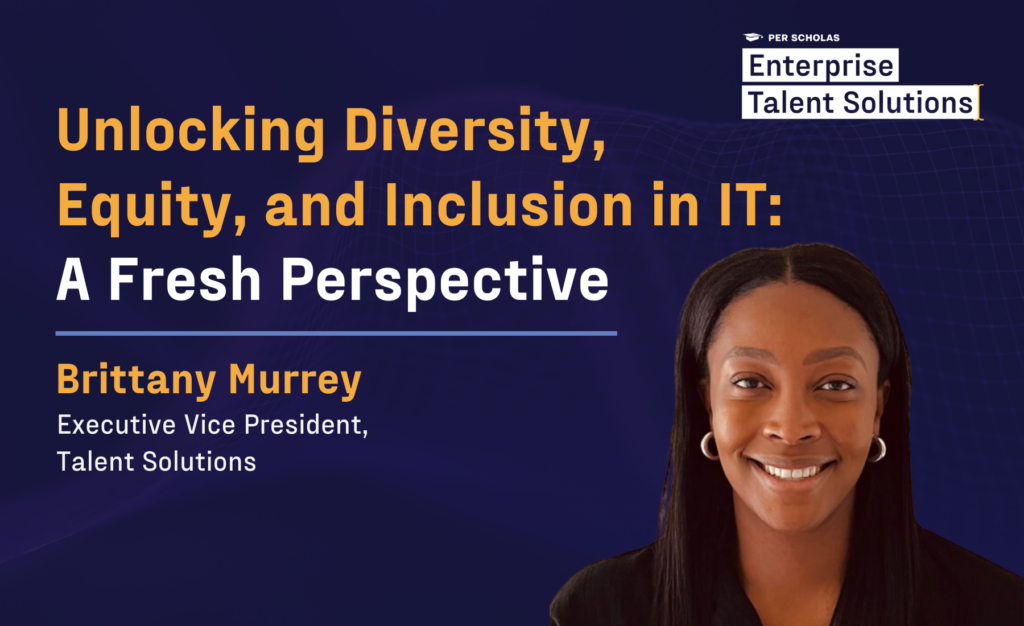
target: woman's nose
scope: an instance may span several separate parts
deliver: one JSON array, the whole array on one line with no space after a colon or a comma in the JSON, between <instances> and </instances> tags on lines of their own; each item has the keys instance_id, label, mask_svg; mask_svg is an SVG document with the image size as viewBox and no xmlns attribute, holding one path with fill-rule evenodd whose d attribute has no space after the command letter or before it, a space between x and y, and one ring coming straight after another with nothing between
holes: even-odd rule
<instances>
[{"instance_id":1,"label":"woman's nose","mask_svg":"<svg viewBox=\"0 0 1024 626\"><path fill-rule=\"evenodd\" d=\"M816 440L821 434L821 429L819 421L808 398L801 389L791 387L777 392L777 396L771 404L763 429L764 436L790 445Z\"/></svg>"}]
</instances>

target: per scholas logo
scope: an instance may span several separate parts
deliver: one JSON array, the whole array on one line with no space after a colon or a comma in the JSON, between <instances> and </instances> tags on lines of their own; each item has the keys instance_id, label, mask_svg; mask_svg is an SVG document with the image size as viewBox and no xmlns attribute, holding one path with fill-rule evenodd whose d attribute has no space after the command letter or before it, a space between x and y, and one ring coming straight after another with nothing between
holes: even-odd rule
<instances>
[{"instance_id":1,"label":"per scholas logo","mask_svg":"<svg viewBox=\"0 0 1024 626\"><path fill-rule=\"evenodd\" d=\"M762 35L755 33L748 33L743 35L747 40L748 41L752 42L762 38Z\"/></svg>"}]
</instances>

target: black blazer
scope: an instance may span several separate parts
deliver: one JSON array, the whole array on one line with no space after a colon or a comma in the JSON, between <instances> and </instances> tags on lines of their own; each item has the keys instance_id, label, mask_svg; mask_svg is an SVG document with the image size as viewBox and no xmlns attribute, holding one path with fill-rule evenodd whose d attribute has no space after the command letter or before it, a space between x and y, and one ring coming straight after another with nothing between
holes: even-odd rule
<instances>
[{"instance_id":1,"label":"black blazer","mask_svg":"<svg viewBox=\"0 0 1024 626\"><path fill-rule=\"evenodd\" d=\"M920 566L920 601L918 605L917 626L1021 626L1024 622L1024 579L923 528L919 530ZM653 579L654 543L643 548L592 564L574 575L560 590L550 606L550 626L648 626L654 594ZM712 626L762 626L757 613L742 589L731 559L722 559L726 567L719 567L715 583L715 605Z\"/></svg>"}]
</instances>

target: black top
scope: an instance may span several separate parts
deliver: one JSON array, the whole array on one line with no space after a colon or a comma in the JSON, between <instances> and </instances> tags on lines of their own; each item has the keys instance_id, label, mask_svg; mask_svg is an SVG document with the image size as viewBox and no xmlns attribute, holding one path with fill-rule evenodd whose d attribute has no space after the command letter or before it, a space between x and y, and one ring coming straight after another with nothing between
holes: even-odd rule
<instances>
[{"instance_id":1,"label":"black top","mask_svg":"<svg viewBox=\"0 0 1024 626\"><path fill-rule=\"evenodd\" d=\"M919 532L921 583L917 622L918 626L1024 625L1024 579L923 528ZM651 616L653 599L654 543L643 548L595 563L581 570L562 587L550 606L550 626L647 626ZM731 559L723 557L716 579L713 626L762 626L759 617L743 590Z\"/></svg>"}]
</instances>

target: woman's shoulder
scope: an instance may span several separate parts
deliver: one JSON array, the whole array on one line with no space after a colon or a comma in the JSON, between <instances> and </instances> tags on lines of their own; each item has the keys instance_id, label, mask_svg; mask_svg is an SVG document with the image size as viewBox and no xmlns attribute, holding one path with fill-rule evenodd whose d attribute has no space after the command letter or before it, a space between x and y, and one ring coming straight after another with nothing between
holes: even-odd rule
<instances>
[{"instance_id":1,"label":"woman's shoulder","mask_svg":"<svg viewBox=\"0 0 1024 626\"><path fill-rule=\"evenodd\" d=\"M919 528L919 540L922 575L922 606L927 610L969 614L972 623L1019 625L1024 617L1024 578L1017 575L952 542L924 528Z\"/></svg>"},{"instance_id":2,"label":"woman's shoulder","mask_svg":"<svg viewBox=\"0 0 1024 626\"><path fill-rule=\"evenodd\" d=\"M550 626L617 626L629 624L646 623L649 617L653 590L654 543L642 548L596 562L582 569L565 583L550 605Z\"/></svg>"}]
</instances>

